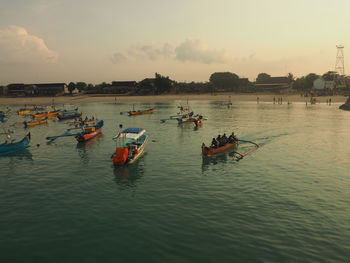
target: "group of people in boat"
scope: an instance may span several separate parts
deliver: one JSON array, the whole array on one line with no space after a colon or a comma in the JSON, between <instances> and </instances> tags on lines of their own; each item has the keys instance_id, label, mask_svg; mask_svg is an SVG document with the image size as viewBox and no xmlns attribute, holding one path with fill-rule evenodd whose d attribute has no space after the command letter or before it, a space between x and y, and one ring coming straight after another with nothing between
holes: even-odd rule
<instances>
[{"instance_id":1,"label":"group of people in boat","mask_svg":"<svg viewBox=\"0 0 350 263\"><path fill-rule=\"evenodd\" d=\"M97 117L96 120L94 116L93 116L90 118L89 118L86 116L84 120L82 117L76 118L74 120L74 124L76 127L87 124L87 123L97 121Z\"/></svg>"},{"instance_id":2,"label":"group of people in boat","mask_svg":"<svg viewBox=\"0 0 350 263\"><path fill-rule=\"evenodd\" d=\"M238 140L233 131L232 134L227 137L225 133L221 136L222 135L218 135L217 138L213 138L211 144L210 148L218 148L224 146L229 143L234 143Z\"/></svg>"}]
</instances>

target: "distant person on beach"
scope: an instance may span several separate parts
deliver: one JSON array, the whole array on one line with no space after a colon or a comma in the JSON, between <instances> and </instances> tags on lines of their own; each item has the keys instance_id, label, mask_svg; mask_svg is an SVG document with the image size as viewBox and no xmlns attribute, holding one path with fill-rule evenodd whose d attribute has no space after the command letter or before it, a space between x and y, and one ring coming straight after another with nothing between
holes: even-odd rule
<instances>
[{"instance_id":1,"label":"distant person on beach","mask_svg":"<svg viewBox=\"0 0 350 263\"><path fill-rule=\"evenodd\" d=\"M273 98L273 102L275 105L276 101L276 98L274 96Z\"/></svg>"},{"instance_id":2,"label":"distant person on beach","mask_svg":"<svg viewBox=\"0 0 350 263\"><path fill-rule=\"evenodd\" d=\"M259 104L259 97L257 97L257 104Z\"/></svg>"}]
</instances>

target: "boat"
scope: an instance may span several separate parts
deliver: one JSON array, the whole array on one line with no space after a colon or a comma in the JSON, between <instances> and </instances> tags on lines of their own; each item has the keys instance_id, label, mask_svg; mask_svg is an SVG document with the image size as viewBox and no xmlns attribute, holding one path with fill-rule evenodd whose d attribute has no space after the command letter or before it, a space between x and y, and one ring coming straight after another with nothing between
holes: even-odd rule
<instances>
[{"instance_id":1,"label":"boat","mask_svg":"<svg viewBox=\"0 0 350 263\"><path fill-rule=\"evenodd\" d=\"M20 151L25 149L29 147L30 140L31 136L29 132L27 135L25 135L23 139L17 142L12 140L10 142L6 141L4 143L0 144L0 154L7 153L15 152L16 151ZM9 134L8 137L9 139Z\"/></svg>"},{"instance_id":2,"label":"boat","mask_svg":"<svg viewBox=\"0 0 350 263\"><path fill-rule=\"evenodd\" d=\"M152 108L150 109L144 110L140 110L134 111L136 110L130 111L128 112L129 116L132 116L146 114L150 114L154 113L154 109Z\"/></svg>"},{"instance_id":3,"label":"boat","mask_svg":"<svg viewBox=\"0 0 350 263\"><path fill-rule=\"evenodd\" d=\"M75 135L75 139L76 138L78 142L83 142L91 139L97 135L101 133L104 122L103 120L99 120L95 125L91 126L85 126L83 129L83 131Z\"/></svg>"},{"instance_id":4,"label":"boat","mask_svg":"<svg viewBox=\"0 0 350 263\"><path fill-rule=\"evenodd\" d=\"M25 109L19 109L17 112L18 115L28 115L32 113L32 110L30 109L23 108Z\"/></svg>"},{"instance_id":5,"label":"boat","mask_svg":"<svg viewBox=\"0 0 350 263\"><path fill-rule=\"evenodd\" d=\"M11 110L7 108L7 109L6 113L5 111L0 111L0 122L4 122L7 121L9 113L11 112Z\"/></svg>"},{"instance_id":6,"label":"boat","mask_svg":"<svg viewBox=\"0 0 350 263\"><path fill-rule=\"evenodd\" d=\"M146 130L142 128L127 128L116 135L113 139L116 140L116 147L115 151L111 157L115 165L120 165L131 164L137 160L142 156L145 151L145 147L147 143L148 139L148 135L146 134Z\"/></svg>"},{"instance_id":7,"label":"boat","mask_svg":"<svg viewBox=\"0 0 350 263\"><path fill-rule=\"evenodd\" d=\"M4 122L6 118L6 116L5 112L1 111L0 112L0 122Z\"/></svg>"},{"instance_id":8,"label":"boat","mask_svg":"<svg viewBox=\"0 0 350 263\"><path fill-rule=\"evenodd\" d=\"M58 119L61 120L72 119L76 118L80 118L82 114L81 112L78 112L78 108L77 108L73 110L64 110L60 112L57 116Z\"/></svg>"},{"instance_id":9,"label":"boat","mask_svg":"<svg viewBox=\"0 0 350 263\"><path fill-rule=\"evenodd\" d=\"M42 112L38 112L32 115L32 117L36 119L40 119L46 117L52 117L56 116L62 112L59 110L52 110L54 111Z\"/></svg>"},{"instance_id":10,"label":"boat","mask_svg":"<svg viewBox=\"0 0 350 263\"><path fill-rule=\"evenodd\" d=\"M213 155L230 150L234 149L238 144L238 140L239 141L234 135L234 133L231 134L229 138L224 141L227 142L223 145L218 147L214 147L210 146L211 147L206 146L203 142L201 149L202 147L202 154L205 156L209 156ZM219 143L220 143L220 139L217 139L216 142Z\"/></svg>"},{"instance_id":11,"label":"boat","mask_svg":"<svg viewBox=\"0 0 350 263\"><path fill-rule=\"evenodd\" d=\"M23 123L25 128L39 125L43 124L47 124L48 122L47 116L46 118L36 120L28 121L24 121Z\"/></svg>"},{"instance_id":12,"label":"boat","mask_svg":"<svg viewBox=\"0 0 350 263\"><path fill-rule=\"evenodd\" d=\"M209 156L217 154L232 149L237 146L237 142L232 142L234 143L228 143L223 146L216 148L208 147L204 145L202 145L202 154L206 156Z\"/></svg>"},{"instance_id":13,"label":"boat","mask_svg":"<svg viewBox=\"0 0 350 263\"><path fill-rule=\"evenodd\" d=\"M202 115L199 115L194 117L193 116L192 120L195 126L195 127L199 127L202 126L203 122L203 120L204 120Z\"/></svg>"},{"instance_id":14,"label":"boat","mask_svg":"<svg viewBox=\"0 0 350 263\"><path fill-rule=\"evenodd\" d=\"M340 106L339 105L339 109L350 111L350 97L348 97L347 101L343 104Z\"/></svg>"},{"instance_id":15,"label":"boat","mask_svg":"<svg viewBox=\"0 0 350 263\"><path fill-rule=\"evenodd\" d=\"M89 119L91 120L85 120L79 119L81 120L77 120L67 123L71 126L80 127L78 126L89 125L94 125L99 121L94 119L94 120Z\"/></svg>"}]
</instances>

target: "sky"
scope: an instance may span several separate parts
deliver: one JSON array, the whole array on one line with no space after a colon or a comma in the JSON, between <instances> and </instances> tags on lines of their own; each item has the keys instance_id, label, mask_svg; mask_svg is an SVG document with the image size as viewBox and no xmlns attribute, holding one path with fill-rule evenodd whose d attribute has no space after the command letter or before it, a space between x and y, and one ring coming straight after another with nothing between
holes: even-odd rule
<instances>
[{"instance_id":1,"label":"sky","mask_svg":"<svg viewBox=\"0 0 350 263\"><path fill-rule=\"evenodd\" d=\"M265 72L273 76L285 76L290 72L297 77L312 73L322 74L335 68L336 56L336 44L344 45L345 73L350 59L347 49L350 45L350 14L350 1L344 0L325 1L321 0L164 0L0 0L0 85L6 85L10 83L75 82L82 81L95 84L103 82L134 80L138 81L153 76L157 72L177 81L207 81L212 73L229 71L253 81L259 73Z\"/></svg>"}]
</instances>

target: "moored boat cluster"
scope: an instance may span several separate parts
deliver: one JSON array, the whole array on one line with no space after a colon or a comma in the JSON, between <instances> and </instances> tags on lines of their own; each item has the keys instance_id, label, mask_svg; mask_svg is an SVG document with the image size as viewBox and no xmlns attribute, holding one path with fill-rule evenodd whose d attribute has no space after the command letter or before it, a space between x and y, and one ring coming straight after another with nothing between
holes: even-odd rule
<instances>
[{"instance_id":1,"label":"moored boat cluster","mask_svg":"<svg viewBox=\"0 0 350 263\"><path fill-rule=\"evenodd\" d=\"M54 107L49 109L41 106L35 106L22 108L17 111L17 114L25 117L29 116L33 119L23 122L25 129L32 127L47 124L50 120L55 119L60 121L74 119L66 124L74 127L68 128L59 134L46 137L48 143L55 141L59 138L68 137L74 137L79 144L91 140L101 134L104 124L104 120L99 120L96 118L81 117L83 113L78 111L78 108L61 110ZM118 165L132 164L136 161L143 155L149 136L144 128L131 128L122 129L122 125L120 125L121 131L116 134L113 139L115 142L115 149L111 157L113 164ZM202 156L211 156L226 151L235 149L238 145L238 141L233 132L228 138L224 135L212 140L212 145L208 147L203 143L202 148ZM178 125L182 125L188 123L193 123L195 128L200 127L207 118L200 114L196 114L187 107L179 106L179 112L175 115L170 116L167 118L160 119L161 123L173 120L177 121ZM17 141L11 138L11 130L5 130L0 135L5 135L7 138L4 143L0 144L0 154L4 154L23 150L30 147L30 142L31 136L29 132L20 140ZM129 116L134 116L154 113L155 109L151 108L144 110L134 110L126 112ZM3 120L8 119L10 111L5 112L0 112L0 117L2 116ZM236 153L242 156L239 152L234 152Z\"/></svg>"}]
</instances>

